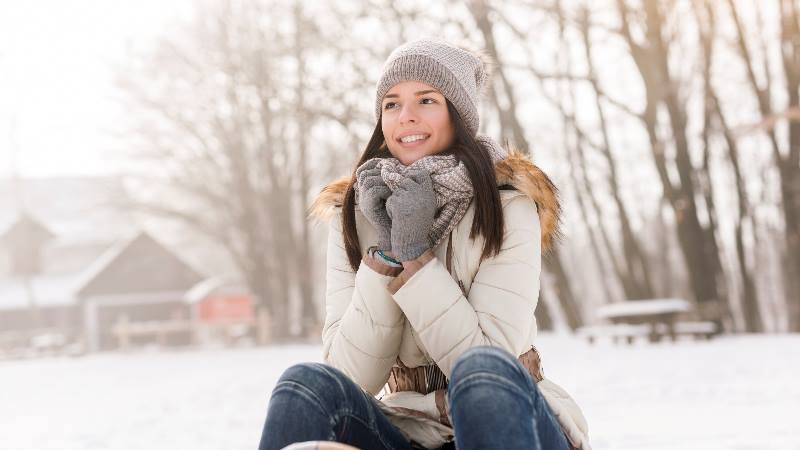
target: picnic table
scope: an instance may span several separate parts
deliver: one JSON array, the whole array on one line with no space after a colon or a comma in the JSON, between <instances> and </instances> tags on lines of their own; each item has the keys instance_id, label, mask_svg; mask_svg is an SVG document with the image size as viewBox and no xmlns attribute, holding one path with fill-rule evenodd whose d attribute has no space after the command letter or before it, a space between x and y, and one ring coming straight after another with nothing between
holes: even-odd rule
<instances>
[{"instance_id":1,"label":"picnic table","mask_svg":"<svg viewBox=\"0 0 800 450\"><path fill-rule=\"evenodd\" d=\"M674 342L679 334L686 334L708 338L716 332L716 325L712 322L686 322L677 320L691 310L691 305L687 300L675 298L632 300L605 305L597 309L597 317L613 324L582 328L581 332L591 343L598 335L607 335L613 338L624 337L630 344L636 336L647 336L650 342L657 342L668 335Z\"/></svg>"}]
</instances>

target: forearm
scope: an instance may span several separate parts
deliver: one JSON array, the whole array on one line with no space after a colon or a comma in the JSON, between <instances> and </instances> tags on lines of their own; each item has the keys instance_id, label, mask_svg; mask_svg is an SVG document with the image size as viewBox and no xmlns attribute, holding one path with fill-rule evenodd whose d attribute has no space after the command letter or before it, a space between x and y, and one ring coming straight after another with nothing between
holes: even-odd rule
<instances>
[{"instance_id":1,"label":"forearm","mask_svg":"<svg viewBox=\"0 0 800 450\"><path fill-rule=\"evenodd\" d=\"M529 336L531 319L536 303L536 292L539 286L522 280L530 280L530 271L519 270L514 283L508 282L504 285L487 285L478 276L473 282L469 299L465 296L459 285L439 260L434 257L418 270L393 294L394 298L430 355L445 374L449 376L456 359L466 350L475 346L488 345L502 348L513 354L519 354L523 349ZM485 267L484 271L494 270ZM505 266L506 271L512 266Z\"/></svg>"},{"instance_id":2,"label":"forearm","mask_svg":"<svg viewBox=\"0 0 800 450\"><path fill-rule=\"evenodd\" d=\"M326 326L326 331L323 337L325 344L324 359L330 364L346 373L366 390L374 394L383 386L399 352L404 318L402 312L388 293L386 285L393 279L392 275L380 273L381 268L366 257L357 273L351 300L343 314L337 322Z\"/></svg>"},{"instance_id":3,"label":"forearm","mask_svg":"<svg viewBox=\"0 0 800 450\"><path fill-rule=\"evenodd\" d=\"M403 269L388 285L389 292L393 295L410 279L423 267L435 257L432 251L429 249L417 258L412 260L406 261L402 263Z\"/></svg>"}]
</instances>

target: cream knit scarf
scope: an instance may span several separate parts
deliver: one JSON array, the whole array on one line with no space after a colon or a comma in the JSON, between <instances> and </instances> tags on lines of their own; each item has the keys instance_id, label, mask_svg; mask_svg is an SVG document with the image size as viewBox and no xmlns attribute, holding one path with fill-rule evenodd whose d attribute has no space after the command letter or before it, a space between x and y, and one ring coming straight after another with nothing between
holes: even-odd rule
<instances>
[{"instance_id":1,"label":"cream knit scarf","mask_svg":"<svg viewBox=\"0 0 800 450\"><path fill-rule=\"evenodd\" d=\"M468 208L473 196L473 188L465 165L457 160L455 156L451 155L433 155L421 158L407 167L395 158L381 158L377 165L381 170L381 176L390 190L394 191L405 177L408 170L419 169L424 169L430 174L437 201L437 213L432 227L429 233L431 248L435 248L462 219ZM505 151L489 137L479 135L475 139L490 152L493 164L505 158ZM355 191L357 203L360 196L361 186L357 184Z\"/></svg>"}]
</instances>

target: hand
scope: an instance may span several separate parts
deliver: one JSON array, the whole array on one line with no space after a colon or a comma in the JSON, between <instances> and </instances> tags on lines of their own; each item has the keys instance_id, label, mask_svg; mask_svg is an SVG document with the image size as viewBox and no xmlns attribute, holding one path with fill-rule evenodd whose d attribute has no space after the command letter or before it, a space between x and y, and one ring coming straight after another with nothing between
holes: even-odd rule
<instances>
[{"instance_id":1,"label":"hand","mask_svg":"<svg viewBox=\"0 0 800 450\"><path fill-rule=\"evenodd\" d=\"M433 184L428 172L424 170L408 170L405 179L403 179L386 202L386 209L391 221L391 239L392 251L398 260L402 262L415 259L431 247L428 235L433 224L437 208L436 195L433 189Z\"/></svg>"},{"instance_id":2,"label":"hand","mask_svg":"<svg viewBox=\"0 0 800 450\"><path fill-rule=\"evenodd\" d=\"M391 220L386 210L386 201L391 194L391 190L386 185L381 176L381 169L375 167L380 160L375 158L368 161L358 168L356 172L357 184L359 191L359 208L367 219L377 231L378 237L377 247L381 250L387 251L391 249Z\"/></svg>"}]
</instances>

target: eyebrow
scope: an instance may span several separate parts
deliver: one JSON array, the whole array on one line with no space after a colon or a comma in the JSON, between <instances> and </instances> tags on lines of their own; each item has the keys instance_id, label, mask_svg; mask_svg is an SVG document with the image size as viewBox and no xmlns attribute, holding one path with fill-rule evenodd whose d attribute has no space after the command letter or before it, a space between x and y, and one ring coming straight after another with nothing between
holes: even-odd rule
<instances>
[{"instance_id":1,"label":"eyebrow","mask_svg":"<svg viewBox=\"0 0 800 450\"><path fill-rule=\"evenodd\" d=\"M419 91L415 92L415 96L416 94L417 96L431 93L438 93L438 91L434 90L422 90L424 91ZM400 96L397 94L388 94L383 98L397 98Z\"/></svg>"}]
</instances>

